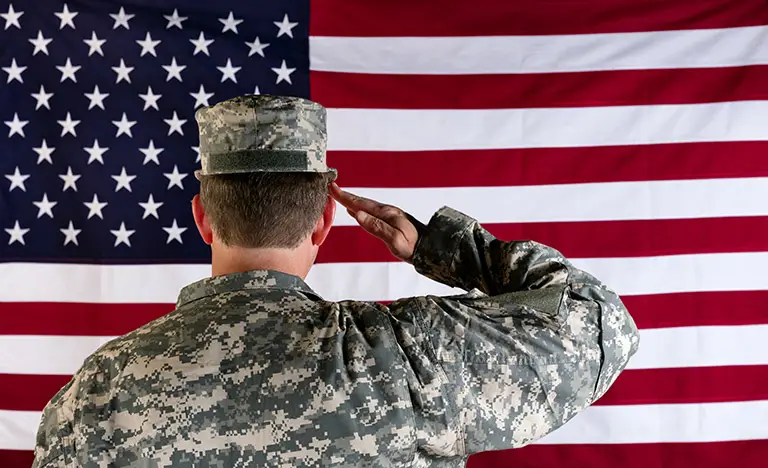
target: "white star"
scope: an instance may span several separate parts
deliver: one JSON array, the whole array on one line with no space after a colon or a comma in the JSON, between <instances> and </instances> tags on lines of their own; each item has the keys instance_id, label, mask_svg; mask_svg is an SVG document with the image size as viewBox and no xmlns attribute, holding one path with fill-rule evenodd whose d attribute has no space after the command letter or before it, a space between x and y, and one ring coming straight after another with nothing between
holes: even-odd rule
<instances>
[{"instance_id":1,"label":"white star","mask_svg":"<svg viewBox=\"0 0 768 468\"><path fill-rule=\"evenodd\" d=\"M265 58L264 49L270 45L269 43L261 43L259 37L256 37L252 43L246 42L244 43L250 47L249 57L255 54L259 54L261 56Z\"/></svg>"},{"instance_id":2,"label":"white star","mask_svg":"<svg viewBox=\"0 0 768 468\"><path fill-rule=\"evenodd\" d=\"M65 2L62 12L53 13L60 19L60 29L64 29L63 28L66 24L74 29L75 26L73 21L74 17L78 15L78 12L70 12L66 3Z\"/></svg>"},{"instance_id":3,"label":"white star","mask_svg":"<svg viewBox=\"0 0 768 468\"><path fill-rule=\"evenodd\" d=\"M151 140L147 148L142 148L138 149L146 156L142 164L145 165L150 161L152 161L159 165L158 155L165 150L162 148L156 148L154 145L153 140Z\"/></svg>"},{"instance_id":4,"label":"white star","mask_svg":"<svg viewBox=\"0 0 768 468\"><path fill-rule=\"evenodd\" d=\"M95 139L94 144L90 147L84 147L84 150L89 153L89 158L86 164L89 164L94 161L99 161L103 165L104 163L103 154L110 149L107 147L100 147L97 139Z\"/></svg>"},{"instance_id":5,"label":"white star","mask_svg":"<svg viewBox=\"0 0 768 468\"><path fill-rule=\"evenodd\" d=\"M197 55L200 51L209 56L208 46L214 42L214 39L206 40L203 33L201 31L197 40L191 38L190 41L194 46L195 44L195 49L192 55Z\"/></svg>"},{"instance_id":6,"label":"white star","mask_svg":"<svg viewBox=\"0 0 768 468\"><path fill-rule=\"evenodd\" d=\"M179 119L177 115L176 111L174 111L172 119L164 119L164 122L169 125L169 129L168 136L177 131L182 137L184 134L182 129L182 125L188 120Z\"/></svg>"},{"instance_id":7,"label":"white star","mask_svg":"<svg viewBox=\"0 0 768 468\"><path fill-rule=\"evenodd\" d=\"M36 105L35 110L39 109L39 108L44 106L50 110L49 100L55 93L46 93L45 89L41 84L39 93L32 93L31 96L35 98L37 102Z\"/></svg>"},{"instance_id":8,"label":"white star","mask_svg":"<svg viewBox=\"0 0 768 468\"><path fill-rule=\"evenodd\" d=\"M19 22L19 18L25 13L22 11L16 12L14 9L12 4L9 4L9 8L7 13L0 14L0 16L6 21L4 30L6 30L12 25L17 28L22 29Z\"/></svg>"},{"instance_id":9,"label":"white star","mask_svg":"<svg viewBox=\"0 0 768 468\"><path fill-rule=\"evenodd\" d=\"M136 15L132 14L126 14L124 9L122 6L117 14L109 14L115 21L113 28L114 30L121 26L126 29L130 29L128 22L131 19Z\"/></svg>"},{"instance_id":10,"label":"white star","mask_svg":"<svg viewBox=\"0 0 768 468\"><path fill-rule=\"evenodd\" d=\"M103 100L110 95L107 93L101 93L97 84L96 86L95 84L93 93L83 93L90 101L88 109L92 109L92 108L97 106L104 110L105 110Z\"/></svg>"},{"instance_id":11,"label":"white star","mask_svg":"<svg viewBox=\"0 0 768 468\"><path fill-rule=\"evenodd\" d=\"M206 93L203 85L201 83L198 93L190 93L191 96L195 98L194 108L201 106L209 106L209 100L215 93Z\"/></svg>"},{"instance_id":12,"label":"white star","mask_svg":"<svg viewBox=\"0 0 768 468\"><path fill-rule=\"evenodd\" d=\"M142 219L146 219L150 215L156 217L154 218L159 219L159 215L157 211L159 207L164 204L161 202L155 202L151 193L146 203L139 202L139 205L144 209L144 213Z\"/></svg>"},{"instance_id":13,"label":"white star","mask_svg":"<svg viewBox=\"0 0 768 468\"><path fill-rule=\"evenodd\" d=\"M154 94L150 85L146 94L140 94L139 97L145 101L144 108L143 110L146 110L151 107L156 108L154 109L159 110L157 102L163 95L158 94Z\"/></svg>"},{"instance_id":14,"label":"white star","mask_svg":"<svg viewBox=\"0 0 768 468\"><path fill-rule=\"evenodd\" d=\"M20 244L25 245L24 237L22 237L30 231L30 228L21 229L18 221L16 221L12 229L5 229L5 232L9 234L10 238L8 245L10 245L18 241Z\"/></svg>"},{"instance_id":15,"label":"white star","mask_svg":"<svg viewBox=\"0 0 768 468\"><path fill-rule=\"evenodd\" d=\"M70 132L75 137L77 136L75 128L82 121L76 120L72 120L71 117L70 112L67 112L66 119L57 121L62 127L62 131L61 136L63 136Z\"/></svg>"},{"instance_id":16,"label":"white star","mask_svg":"<svg viewBox=\"0 0 768 468\"><path fill-rule=\"evenodd\" d=\"M60 82L64 82L68 78L72 80L73 82L77 82L75 74L82 66L73 66L69 58L67 58L67 63L63 66L55 66L62 74Z\"/></svg>"},{"instance_id":17,"label":"white star","mask_svg":"<svg viewBox=\"0 0 768 468\"><path fill-rule=\"evenodd\" d=\"M66 191L68 188L72 188L75 191L77 191L76 181L82 176L72 173L71 167L68 167L67 173L58 176L64 181L64 186L62 191Z\"/></svg>"},{"instance_id":18,"label":"white star","mask_svg":"<svg viewBox=\"0 0 768 468\"><path fill-rule=\"evenodd\" d=\"M172 186L177 186L183 190L184 188L182 182L182 180L189 174L185 173L179 173L176 165L174 165L173 173L164 173L163 175L169 179L169 183L167 189L174 187Z\"/></svg>"},{"instance_id":19,"label":"white star","mask_svg":"<svg viewBox=\"0 0 768 468\"><path fill-rule=\"evenodd\" d=\"M112 70L116 72L117 76L116 83L118 83L122 80L124 80L131 84L130 74L134 69L134 67L127 67L125 64L123 59L121 58L119 67L112 67Z\"/></svg>"},{"instance_id":20,"label":"white star","mask_svg":"<svg viewBox=\"0 0 768 468\"><path fill-rule=\"evenodd\" d=\"M32 148L38 155L37 165L44 161L44 160L51 164L53 163L51 157L52 153L55 151L55 147L48 147L45 139L44 138L40 147Z\"/></svg>"},{"instance_id":21,"label":"white star","mask_svg":"<svg viewBox=\"0 0 768 468\"><path fill-rule=\"evenodd\" d=\"M84 202L84 205L89 208L89 213L87 219L89 219L95 215L102 219L103 219L102 209L109 203L105 202L99 202L98 198L95 193L92 202Z\"/></svg>"},{"instance_id":22,"label":"white star","mask_svg":"<svg viewBox=\"0 0 768 468\"><path fill-rule=\"evenodd\" d=\"M23 191L26 191L25 182L30 176L27 174L21 174L17 166L13 174L6 174L5 177L10 181L10 185L9 192L13 190L18 187Z\"/></svg>"},{"instance_id":23,"label":"white star","mask_svg":"<svg viewBox=\"0 0 768 468\"><path fill-rule=\"evenodd\" d=\"M44 38L41 31L39 29L38 34L36 39L28 39L29 42L34 45L34 50L32 56L36 55L38 52L42 52L46 55L50 55L47 48L48 44L54 39L48 39Z\"/></svg>"},{"instance_id":24,"label":"white star","mask_svg":"<svg viewBox=\"0 0 768 468\"><path fill-rule=\"evenodd\" d=\"M235 75L242 67L233 67L230 59L228 59L225 67L217 67L218 71L222 72L222 76L221 83L229 79L236 83L238 82Z\"/></svg>"},{"instance_id":25,"label":"white star","mask_svg":"<svg viewBox=\"0 0 768 468\"><path fill-rule=\"evenodd\" d=\"M130 184L137 177L134 175L128 175L126 172L125 167L123 167L121 173L115 176L116 175L110 176L117 182L116 186L115 191L116 192L123 188L130 192L132 191Z\"/></svg>"},{"instance_id":26,"label":"white star","mask_svg":"<svg viewBox=\"0 0 768 468\"><path fill-rule=\"evenodd\" d=\"M179 66L176 62L175 56L174 58L173 56L171 65L162 66L168 73L166 81L170 81L172 78L176 78L180 83L182 80L180 73L187 67L185 66Z\"/></svg>"},{"instance_id":27,"label":"white star","mask_svg":"<svg viewBox=\"0 0 768 468\"><path fill-rule=\"evenodd\" d=\"M142 48L140 56L144 56L147 52L153 56L157 57L155 47L161 43L161 40L155 40L153 41L149 32L147 32L144 40L137 40L136 43L140 45Z\"/></svg>"},{"instance_id":28,"label":"white star","mask_svg":"<svg viewBox=\"0 0 768 468\"><path fill-rule=\"evenodd\" d=\"M8 75L6 84L12 82L10 81L16 80L23 84L22 73L26 70L26 66L22 67L18 66L16 62L15 58L13 58L10 67L2 67L2 70L6 72Z\"/></svg>"},{"instance_id":29,"label":"white star","mask_svg":"<svg viewBox=\"0 0 768 468\"><path fill-rule=\"evenodd\" d=\"M183 29L182 22L188 19L188 17L183 17L179 16L177 9L174 9L173 15L164 15L164 17L168 22L167 29L176 26L180 29Z\"/></svg>"},{"instance_id":30,"label":"white star","mask_svg":"<svg viewBox=\"0 0 768 468\"><path fill-rule=\"evenodd\" d=\"M21 135L22 139L25 135L23 129L30 121L23 121L19 120L17 113L14 113L13 121L5 121L4 123L10 128L8 136L9 138L15 134Z\"/></svg>"},{"instance_id":31,"label":"white star","mask_svg":"<svg viewBox=\"0 0 768 468\"><path fill-rule=\"evenodd\" d=\"M109 230L116 238L114 246L116 248L119 244L124 243L129 247L131 247L130 240L129 241L130 236L134 234L136 230L127 230L124 222L121 222L120 228L117 230Z\"/></svg>"},{"instance_id":32,"label":"white star","mask_svg":"<svg viewBox=\"0 0 768 468\"><path fill-rule=\"evenodd\" d=\"M172 225L168 227L163 227L163 230L168 234L167 245L173 240L177 240L181 245L183 242L180 235L188 229L185 227L179 227L175 218Z\"/></svg>"},{"instance_id":33,"label":"white star","mask_svg":"<svg viewBox=\"0 0 768 468\"><path fill-rule=\"evenodd\" d=\"M136 123L136 121L131 121L127 120L127 116L124 112L120 121L112 121L113 124L118 127L117 132L115 136L117 137L121 135L121 134L125 134L132 138L132 133L131 129Z\"/></svg>"},{"instance_id":34,"label":"white star","mask_svg":"<svg viewBox=\"0 0 768 468\"><path fill-rule=\"evenodd\" d=\"M235 19L232 12L230 10L229 15L226 19L220 17L219 20L224 26L222 32L222 33L230 30L237 34L238 33L237 26L244 21L241 19Z\"/></svg>"},{"instance_id":35,"label":"white star","mask_svg":"<svg viewBox=\"0 0 768 468\"><path fill-rule=\"evenodd\" d=\"M95 31L92 31L92 35L90 40L83 40L89 47L89 52L88 56L90 57L93 53L97 53L102 56L105 56L101 47L107 41L103 39L100 39L96 36Z\"/></svg>"},{"instance_id":36,"label":"white star","mask_svg":"<svg viewBox=\"0 0 768 468\"><path fill-rule=\"evenodd\" d=\"M280 68L272 68L272 71L278 74L276 84L278 84L282 81L287 81L290 85L292 82L290 76L297 69L293 68L287 68L285 59L283 60Z\"/></svg>"},{"instance_id":37,"label":"white star","mask_svg":"<svg viewBox=\"0 0 768 468\"><path fill-rule=\"evenodd\" d=\"M65 235L64 246L69 245L67 244L71 242L78 246L77 237L81 231L80 229L75 229L73 225L72 221L70 221L68 227L65 229L60 229L60 232Z\"/></svg>"},{"instance_id":38,"label":"white star","mask_svg":"<svg viewBox=\"0 0 768 468\"><path fill-rule=\"evenodd\" d=\"M53 219L53 215L52 208L59 202L49 201L45 192L42 199L43 200L32 202L38 208L38 212L37 219L41 218L43 215L47 215Z\"/></svg>"},{"instance_id":39,"label":"white star","mask_svg":"<svg viewBox=\"0 0 768 468\"><path fill-rule=\"evenodd\" d=\"M253 94L255 95L259 95L261 94L258 86L256 86Z\"/></svg>"},{"instance_id":40,"label":"white star","mask_svg":"<svg viewBox=\"0 0 768 468\"><path fill-rule=\"evenodd\" d=\"M293 39L292 29L299 24L296 22L290 22L289 18L286 13L282 21L283 22L273 22L279 29L278 34L277 32L277 37L281 37L283 34L287 35Z\"/></svg>"},{"instance_id":41,"label":"white star","mask_svg":"<svg viewBox=\"0 0 768 468\"><path fill-rule=\"evenodd\" d=\"M199 146L194 146L190 148L193 149L196 153L196 161L194 162L200 162L201 158L200 153Z\"/></svg>"}]
</instances>

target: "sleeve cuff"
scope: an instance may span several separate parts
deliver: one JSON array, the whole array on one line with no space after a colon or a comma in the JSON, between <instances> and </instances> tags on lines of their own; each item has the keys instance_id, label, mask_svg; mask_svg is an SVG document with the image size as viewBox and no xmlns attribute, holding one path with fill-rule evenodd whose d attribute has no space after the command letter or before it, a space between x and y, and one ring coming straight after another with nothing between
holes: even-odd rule
<instances>
[{"instance_id":1,"label":"sleeve cuff","mask_svg":"<svg viewBox=\"0 0 768 468\"><path fill-rule=\"evenodd\" d=\"M417 272L429 278L454 287L456 282L455 263L461 244L466 236L470 233L477 222L476 220L460 212L449 207L443 207L432 216L423 234L419 237L412 260L413 265Z\"/></svg>"}]
</instances>

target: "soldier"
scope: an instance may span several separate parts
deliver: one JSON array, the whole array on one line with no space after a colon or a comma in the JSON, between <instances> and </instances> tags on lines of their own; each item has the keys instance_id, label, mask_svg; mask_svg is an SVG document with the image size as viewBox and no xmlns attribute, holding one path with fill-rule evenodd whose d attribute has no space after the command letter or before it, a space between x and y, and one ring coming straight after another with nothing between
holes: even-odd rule
<instances>
[{"instance_id":1,"label":"soldier","mask_svg":"<svg viewBox=\"0 0 768 468\"><path fill-rule=\"evenodd\" d=\"M530 241L504 242L493 237L472 218L445 206L425 226L399 209L344 192L333 182L337 173L325 165L326 109L306 99L246 95L197 111L200 134L200 194L193 199L194 218L202 238L212 249L212 276L183 288L175 311L105 345L88 358L70 382L47 404L37 437L35 467L63 466L94 467L412 467L463 466L468 456L476 452L522 447L557 429L604 394L637 350L639 340L635 323L615 293L590 274L576 268L555 249ZM366 231L382 240L397 259L411 263L420 274L468 292L454 297L415 297L398 300L387 306L371 302L326 302L303 281L329 232L337 200Z\"/></svg>"}]
</instances>

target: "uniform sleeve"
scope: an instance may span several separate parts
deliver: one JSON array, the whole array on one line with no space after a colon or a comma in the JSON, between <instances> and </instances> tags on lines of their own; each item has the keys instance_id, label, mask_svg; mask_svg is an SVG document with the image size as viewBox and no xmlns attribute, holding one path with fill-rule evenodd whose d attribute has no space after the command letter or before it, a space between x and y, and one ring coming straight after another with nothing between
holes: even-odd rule
<instances>
[{"instance_id":1,"label":"uniform sleeve","mask_svg":"<svg viewBox=\"0 0 768 468\"><path fill-rule=\"evenodd\" d=\"M556 430L603 395L638 349L639 337L636 325L616 293L591 275L575 267L556 250L532 241L504 242L493 237L472 218L445 207L435 214L417 244L412 263L419 273L447 285L470 291L466 295L450 297L425 297L405 299L390 305L395 333L417 376L415 381L428 384L411 388L422 449L440 456L466 456L477 452L522 447Z\"/></svg>"},{"instance_id":2,"label":"uniform sleeve","mask_svg":"<svg viewBox=\"0 0 768 468\"><path fill-rule=\"evenodd\" d=\"M44 409L36 437L35 456L32 468L75 467L75 452L74 416L76 403L77 377L75 377L62 388L51 400Z\"/></svg>"}]
</instances>

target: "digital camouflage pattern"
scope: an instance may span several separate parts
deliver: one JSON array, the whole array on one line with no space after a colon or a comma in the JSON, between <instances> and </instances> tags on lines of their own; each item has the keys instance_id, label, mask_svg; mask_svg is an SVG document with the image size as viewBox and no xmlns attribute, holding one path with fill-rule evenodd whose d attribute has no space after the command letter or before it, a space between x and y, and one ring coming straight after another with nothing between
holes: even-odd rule
<instances>
[{"instance_id":1,"label":"digital camouflage pattern","mask_svg":"<svg viewBox=\"0 0 768 468\"><path fill-rule=\"evenodd\" d=\"M524 446L557 429L604 394L639 347L638 329L617 295L591 275L574 267L557 250L531 241L503 242L494 238L474 220L448 207L436 212L420 239L412 261L417 271L433 279L470 291L457 297L410 297L389 304L324 301L298 277L272 271L254 271L205 279L182 289L175 311L100 348L47 406L38 432L35 467L349 467L460 467L471 453Z\"/></svg>"},{"instance_id":2,"label":"digital camouflage pattern","mask_svg":"<svg viewBox=\"0 0 768 468\"><path fill-rule=\"evenodd\" d=\"M221 102L213 106L200 108L195 115L199 130L201 165L201 170L196 172L196 176L269 171L287 172L337 172L326 165L327 132L326 127L326 109L318 103L298 97L261 95L245 95Z\"/></svg>"}]
</instances>

